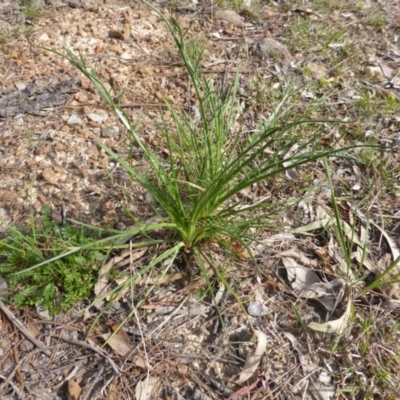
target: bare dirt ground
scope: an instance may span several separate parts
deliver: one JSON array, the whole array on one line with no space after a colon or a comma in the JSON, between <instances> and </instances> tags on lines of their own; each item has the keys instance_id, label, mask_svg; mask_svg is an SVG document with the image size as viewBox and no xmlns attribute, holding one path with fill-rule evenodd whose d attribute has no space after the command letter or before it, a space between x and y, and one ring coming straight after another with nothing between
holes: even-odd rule
<instances>
[{"instance_id":1,"label":"bare dirt ground","mask_svg":"<svg viewBox=\"0 0 400 400\"><path fill-rule=\"evenodd\" d=\"M54 318L41 311L2 306L0 340L0 399L228 399L242 387L244 399L400 399L400 342L395 301L400 299L400 286L395 283L372 295L357 297L352 304L359 312L348 312L347 301L334 292L339 305L329 316L333 320L352 313L352 329L341 337L304 329L311 321L325 322L326 315L317 306L295 292L288 274L281 278L277 272L294 259L307 268L327 267L325 262L341 264L336 249L320 239L307 239L281 232L279 237L267 232L261 237L257 255L264 278L257 278L248 260L235 260L228 278L246 306L254 306L248 314L221 288L216 291L225 326L210 302L199 301L202 281L185 279L177 270L137 313L131 313L132 296L127 295L105 311L96 325L97 309L75 318L82 305ZM197 102L172 41L159 17L140 2L94 1L52 3L42 7L42 14L34 19L19 12L18 4L0 1L0 108L0 218L8 224L26 224L31 214L37 219L43 206L51 205L56 219L64 205L69 218L100 226L122 229L133 224L124 209L143 221L153 216L145 193L100 148L101 141L125 157L133 156L136 167L141 168L141 154L132 146L123 127L87 79L62 58L46 49L62 52L65 47L82 54L88 65L94 68L136 124L142 138L157 151L164 151L157 124L167 98L178 109L186 109ZM261 2L254 11L236 14L228 4L211 12L207 3L185 2L157 4L167 16L173 6L175 20L188 31L187 38L206 48L202 66L207 75L218 81L231 82L237 70L241 74L239 94L244 106L239 121L249 133L271 114L277 101L273 94L280 84L297 78L299 115L315 98L321 100L312 117L350 120L348 129L354 141L374 140L395 147L399 144L400 5L395 1L303 1L293 2ZM397 152L361 166L357 163L333 164L335 184L350 188L342 193L343 214L352 215L350 205L363 204L363 213L376 215L374 262L385 269L395 256L400 208ZM264 333L266 350L251 381L237 383L246 360L262 340L254 335L254 328ZM301 227L313 222L318 204L304 204L281 218ZM286 181L273 188L275 195L284 199L292 186L304 187L308 184L289 176ZM133 261L144 263L153 257L136 250L121 255L120 269ZM310 184L322 183L321 165L312 173L302 172ZM103 347L103 343L125 318L127 324ZM248 193L249 201L256 201L263 189L257 187L257 194ZM338 133L327 128L326 141ZM387 245L378 244L384 231Z\"/></svg>"}]
</instances>

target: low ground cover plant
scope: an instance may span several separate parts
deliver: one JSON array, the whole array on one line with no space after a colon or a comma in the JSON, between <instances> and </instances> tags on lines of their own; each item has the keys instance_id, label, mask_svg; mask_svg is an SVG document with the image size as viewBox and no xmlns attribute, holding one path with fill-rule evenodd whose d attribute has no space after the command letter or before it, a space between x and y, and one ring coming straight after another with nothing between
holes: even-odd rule
<instances>
[{"instance_id":1,"label":"low ground cover plant","mask_svg":"<svg viewBox=\"0 0 400 400\"><path fill-rule=\"evenodd\" d=\"M6 276L9 286L9 291L14 294L13 301L18 307L39 305L52 314L57 314L61 311L67 311L78 301L86 299L91 296L96 276L100 267L103 256L102 252L92 247L93 242L100 237L98 232L91 232L87 229L70 225L60 226L51 219L51 207L44 207L42 211L42 221L38 227L33 220L29 228L9 227L8 232L8 238L0 241L0 275ZM90 242L90 249L83 249ZM76 251L70 251L75 247Z\"/></svg>"}]
</instances>

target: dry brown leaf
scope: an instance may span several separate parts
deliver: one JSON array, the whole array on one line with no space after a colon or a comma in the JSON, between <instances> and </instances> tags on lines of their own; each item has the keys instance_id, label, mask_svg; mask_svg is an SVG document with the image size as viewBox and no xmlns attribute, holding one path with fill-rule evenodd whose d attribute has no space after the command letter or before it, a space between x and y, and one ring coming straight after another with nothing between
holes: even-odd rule
<instances>
[{"instance_id":1,"label":"dry brown leaf","mask_svg":"<svg viewBox=\"0 0 400 400\"><path fill-rule=\"evenodd\" d=\"M328 310L333 312L336 306L341 299L344 293L341 289L344 285L346 281L343 279L339 278L328 282L322 282L304 286L298 293L301 298L310 299L314 299L320 302Z\"/></svg>"},{"instance_id":2,"label":"dry brown leaf","mask_svg":"<svg viewBox=\"0 0 400 400\"><path fill-rule=\"evenodd\" d=\"M291 257L282 257L282 261L286 269L289 281L293 290L299 297L307 299L316 299L326 308L331 311L334 309L339 295L335 293L344 285L345 281L342 279L337 279L330 282L322 282L316 273L309 268L306 268L300 265ZM299 253L297 258L307 262L307 258ZM289 254L293 255L291 251L286 251L281 254ZM309 260L311 265L315 260Z\"/></svg>"},{"instance_id":3,"label":"dry brown leaf","mask_svg":"<svg viewBox=\"0 0 400 400\"><path fill-rule=\"evenodd\" d=\"M38 328L37 324L33 323L26 324L26 326L27 329L33 337L37 338L41 333L39 329Z\"/></svg>"},{"instance_id":4,"label":"dry brown leaf","mask_svg":"<svg viewBox=\"0 0 400 400\"><path fill-rule=\"evenodd\" d=\"M252 257L248 250L242 244L237 241L233 241L232 244L232 249L235 253L240 259L249 259Z\"/></svg>"},{"instance_id":5,"label":"dry brown leaf","mask_svg":"<svg viewBox=\"0 0 400 400\"><path fill-rule=\"evenodd\" d=\"M132 351L133 346L127 333L121 328L119 331L113 334L109 333L101 335L102 337L117 355L124 357L128 355Z\"/></svg>"},{"instance_id":6,"label":"dry brown leaf","mask_svg":"<svg viewBox=\"0 0 400 400\"><path fill-rule=\"evenodd\" d=\"M351 300L349 299L346 309L344 313L339 319L330 321L326 323L318 324L320 323L311 322L308 326L312 329L316 331L327 333L334 333L340 335L344 333L349 326L350 319L351 313Z\"/></svg>"},{"instance_id":7,"label":"dry brown leaf","mask_svg":"<svg viewBox=\"0 0 400 400\"><path fill-rule=\"evenodd\" d=\"M150 400L154 399L153 395L160 383L158 378L157 377L147 376L145 380L138 382L135 389L135 396L136 400Z\"/></svg>"},{"instance_id":8,"label":"dry brown leaf","mask_svg":"<svg viewBox=\"0 0 400 400\"><path fill-rule=\"evenodd\" d=\"M365 255L361 253L360 249L358 247L357 251L353 252L351 256L351 257L354 261L354 258L359 264L364 266L365 267L371 272L375 272L376 267L375 266L373 262Z\"/></svg>"},{"instance_id":9,"label":"dry brown leaf","mask_svg":"<svg viewBox=\"0 0 400 400\"><path fill-rule=\"evenodd\" d=\"M331 226L337 226L336 219L331 217L328 217L321 220L315 221L307 225L293 229L292 232L299 234L306 233L314 230L325 229L329 228ZM343 232L351 242L360 246L363 247L363 245L359 239L357 234L356 234L350 225L345 222L346 221L340 220L341 228Z\"/></svg>"},{"instance_id":10,"label":"dry brown leaf","mask_svg":"<svg viewBox=\"0 0 400 400\"><path fill-rule=\"evenodd\" d=\"M134 347L129 336L125 330L121 329L117 330L120 326L112 321L109 321L108 324L114 333L115 334L103 334L102 336L117 355L124 357L128 356L131 352ZM135 365L141 368L146 370L150 370L151 368L147 361L144 357L139 356L134 358L132 357L129 358Z\"/></svg>"},{"instance_id":11,"label":"dry brown leaf","mask_svg":"<svg viewBox=\"0 0 400 400\"><path fill-rule=\"evenodd\" d=\"M119 396L120 391L119 387L120 383L121 385L120 380L112 380L109 386L108 395L108 396L107 400L120 400L120 394Z\"/></svg>"},{"instance_id":12,"label":"dry brown leaf","mask_svg":"<svg viewBox=\"0 0 400 400\"><path fill-rule=\"evenodd\" d=\"M77 382L73 380L69 380L68 383L68 400L78 400L79 397L82 390L82 389L80 386Z\"/></svg>"},{"instance_id":13,"label":"dry brown leaf","mask_svg":"<svg viewBox=\"0 0 400 400\"><path fill-rule=\"evenodd\" d=\"M315 259L311 259L305 256L305 254L298 249L291 249L289 250L283 251L278 254L277 257L290 257L294 259L299 260L301 263L310 267L317 267L318 265L317 261Z\"/></svg>"},{"instance_id":14,"label":"dry brown leaf","mask_svg":"<svg viewBox=\"0 0 400 400\"><path fill-rule=\"evenodd\" d=\"M41 333L39 329L38 328L37 324L33 323L29 323L25 325L25 326L27 330L32 336L34 338L38 338ZM24 351L28 351L32 349L33 348L33 344L28 340L26 338L21 344L21 349Z\"/></svg>"},{"instance_id":15,"label":"dry brown leaf","mask_svg":"<svg viewBox=\"0 0 400 400\"><path fill-rule=\"evenodd\" d=\"M239 378L236 382L237 384L241 384L251 377L257 369L266 349L267 339L266 335L262 332L256 329L254 332L258 340L257 346L255 352L247 357L245 364Z\"/></svg>"},{"instance_id":16,"label":"dry brown leaf","mask_svg":"<svg viewBox=\"0 0 400 400\"><path fill-rule=\"evenodd\" d=\"M287 273L289 282L291 282L292 289L296 291L304 290L303 288L312 284L319 283L321 282L317 274L309 268L303 267L296 262L292 257L281 257L284 266L285 266Z\"/></svg>"},{"instance_id":17,"label":"dry brown leaf","mask_svg":"<svg viewBox=\"0 0 400 400\"><path fill-rule=\"evenodd\" d=\"M315 252L319 258L321 262L324 269L327 270L332 270L332 268L330 266L330 261L328 255L328 250L327 246L323 246L323 247L316 249Z\"/></svg>"},{"instance_id":18,"label":"dry brown leaf","mask_svg":"<svg viewBox=\"0 0 400 400\"><path fill-rule=\"evenodd\" d=\"M144 369L145 370L150 370L151 368L147 361L144 357L140 356L139 356L134 359L134 364L140 368Z\"/></svg>"}]
</instances>

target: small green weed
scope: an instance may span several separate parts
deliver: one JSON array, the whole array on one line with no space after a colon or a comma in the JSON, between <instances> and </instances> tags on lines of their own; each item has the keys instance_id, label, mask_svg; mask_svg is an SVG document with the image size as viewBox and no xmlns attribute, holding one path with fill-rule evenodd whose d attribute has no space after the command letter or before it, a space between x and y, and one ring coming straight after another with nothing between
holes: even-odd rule
<instances>
[{"instance_id":1,"label":"small green weed","mask_svg":"<svg viewBox=\"0 0 400 400\"><path fill-rule=\"evenodd\" d=\"M27 19L31 21L36 21L40 19L44 15L44 11L42 7L34 5L32 5L30 1L25 1L23 6L21 9L22 12L26 18Z\"/></svg>"},{"instance_id":2,"label":"small green weed","mask_svg":"<svg viewBox=\"0 0 400 400\"><path fill-rule=\"evenodd\" d=\"M331 58L333 50L329 48L330 45L341 42L345 39L346 34L345 30L339 30L335 27L330 25L318 22L306 20L299 16L293 18L292 21L285 30L285 35L288 41L289 47L295 52L301 51L307 49L313 48L315 53L324 58L328 53Z\"/></svg>"},{"instance_id":3,"label":"small green weed","mask_svg":"<svg viewBox=\"0 0 400 400\"><path fill-rule=\"evenodd\" d=\"M0 45L2 45L2 49L1 47L2 52L6 54L10 51L11 43L17 39L20 35L23 35L28 38L32 34L34 30L34 26L30 25L31 26L27 26L19 25L21 26L17 26L14 28L1 30L1 26L0 29Z\"/></svg>"},{"instance_id":4,"label":"small green weed","mask_svg":"<svg viewBox=\"0 0 400 400\"><path fill-rule=\"evenodd\" d=\"M98 250L82 250L64 257L59 257L73 247L84 245L98 239L98 235L82 228L75 228L70 225L59 227L50 218L50 208L44 208L42 225L38 230L32 221L29 232L9 226L9 237L0 241L0 252L1 256L0 273L8 282L10 291L17 306L35 305L39 303L52 314L56 314L61 310L67 310L77 301L89 297L96 279L98 270L101 264L102 252ZM49 259L58 258L51 263L44 263ZM37 268L30 268L39 264L45 264Z\"/></svg>"},{"instance_id":5,"label":"small green weed","mask_svg":"<svg viewBox=\"0 0 400 400\"><path fill-rule=\"evenodd\" d=\"M342 0L314 0L312 3L312 9L319 12L324 13L331 13L336 11L336 12L341 10L344 4Z\"/></svg>"},{"instance_id":6,"label":"small green weed","mask_svg":"<svg viewBox=\"0 0 400 400\"><path fill-rule=\"evenodd\" d=\"M387 20L385 18L382 13L382 11L378 8L377 8L371 12L368 13L368 15L366 19L367 24L374 28L376 30L378 30L382 28L388 24Z\"/></svg>"},{"instance_id":7,"label":"small green weed","mask_svg":"<svg viewBox=\"0 0 400 400\"><path fill-rule=\"evenodd\" d=\"M360 94L360 98L356 101L356 106L362 109L363 116L373 118L377 115L390 116L396 114L400 109L400 103L398 99L393 97L389 94L385 95L381 95L373 89L364 89Z\"/></svg>"}]
</instances>

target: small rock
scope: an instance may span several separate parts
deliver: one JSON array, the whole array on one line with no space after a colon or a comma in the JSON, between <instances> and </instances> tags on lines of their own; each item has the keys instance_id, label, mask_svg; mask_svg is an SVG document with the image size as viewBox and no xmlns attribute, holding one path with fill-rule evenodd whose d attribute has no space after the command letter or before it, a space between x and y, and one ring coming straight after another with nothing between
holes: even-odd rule
<instances>
[{"instance_id":1,"label":"small rock","mask_svg":"<svg viewBox=\"0 0 400 400\"><path fill-rule=\"evenodd\" d=\"M283 44L274 39L270 38L264 38L254 43L251 47L251 53L263 60L269 57L276 59L283 62L289 63L293 60L293 56L290 53L286 45Z\"/></svg>"},{"instance_id":2,"label":"small rock","mask_svg":"<svg viewBox=\"0 0 400 400\"><path fill-rule=\"evenodd\" d=\"M120 231L123 231L127 229L127 228L126 224L121 221L119 221L118 223L117 221L116 228L117 229Z\"/></svg>"},{"instance_id":3,"label":"small rock","mask_svg":"<svg viewBox=\"0 0 400 400\"><path fill-rule=\"evenodd\" d=\"M100 154L98 149L96 145L92 145L86 150L86 154L92 159L97 160Z\"/></svg>"},{"instance_id":4,"label":"small rock","mask_svg":"<svg viewBox=\"0 0 400 400\"><path fill-rule=\"evenodd\" d=\"M127 25L126 25L120 29L116 30L110 30L109 35L110 38L112 38L125 41L129 38L130 34L130 27Z\"/></svg>"},{"instance_id":5,"label":"small rock","mask_svg":"<svg viewBox=\"0 0 400 400\"><path fill-rule=\"evenodd\" d=\"M83 92L79 92L73 95L74 99L80 103L86 103L88 100L88 96Z\"/></svg>"},{"instance_id":6,"label":"small rock","mask_svg":"<svg viewBox=\"0 0 400 400\"><path fill-rule=\"evenodd\" d=\"M89 79L85 78L81 79L81 85L82 89L87 90L90 88L91 88L91 83Z\"/></svg>"},{"instance_id":7,"label":"small rock","mask_svg":"<svg viewBox=\"0 0 400 400\"><path fill-rule=\"evenodd\" d=\"M123 53L123 51L120 45L119 44L115 44L111 46L111 51L112 51L118 55L122 55ZM131 59L131 54L130 57Z\"/></svg>"},{"instance_id":8,"label":"small rock","mask_svg":"<svg viewBox=\"0 0 400 400\"><path fill-rule=\"evenodd\" d=\"M260 303L252 302L254 303L250 303L247 310L249 314L255 317L259 317L265 315L266 315L272 312L272 310L261 303Z\"/></svg>"},{"instance_id":9,"label":"small rock","mask_svg":"<svg viewBox=\"0 0 400 400\"><path fill-rule=\"evenodd\" d=\"M309 70L312 77L313 78L317 80L321 79L326 76L328 71L327 68L322 65L310 62L310 63L307 64L308 71Z\"/></svg>"},{"instance_id":10,"label":"small rock","mask_svg":"<svg viewBox=\"0 0 400 400\"><path fill-rule=\"evenodd\" d=\"M62 143L56 142L54 145L54 150L58 152L61 152L66 150L66 145Z\"/></svg>"},{"instance_id":11,"label":"small rock","mask_svg":"<svg viewBox=\"0 0 400 400\"><path fill-rule=\"evenodd\" d=\"M199 108L194 105L193 105L188 108L188 113L194 122L199 122L201 118L201 116Z\"/></svg>"},{"instance_id":12,"label":"small rock","mask_svg":"<svg viewBox=\"0 0 400 400\"><path fill-rule=\"evenodd\" d=\"M26 84L22 82L16 82L15 85L16 88L20 91L24 90L26 88Z\"/></svg>"},{"instance_id":13,"label":"small rock","mask_svg":"<svg viewBox=\"0 0 400 400\"><path fill-rule=\"evenodd\" d=\"M69 7L74 8L85 8L85 7L84 3L79 0L68 0L67 3Z\"/></svg>"},{"instance_id":14,"label":"small rock","mask_svg":"<svg viewBox=\"0 0 400 400\"><path fill-rule=\"evenodd\" d=\"M28 340L25 340L21 342L20 346L21 350L26 351L31 351L33 349L34 345Z\"/></svg>"},{"instance_id":15,"label":"small rock","mask_svg":"<svg viewBox=\"0 0 400 400\"><path fill-rule=\"evenodd\" d=\"M43 33L43 34L39 36L38 40L42 42L47 42L49 39L49 37L47 33Z\"/></svg>"},{"instance_id":16,"label":"small rock","mask_svg":"<svg viewBox=\"0 0 400 400\"><path fill-rule=\"evenodd\" d=\"M12 203L17 200L18 196L18 194L13 190L8 190L4 192L3 192L0 198L3 203L3 204Z\"/></svg>"},{"instance_id":17,"label":"small rock","mask_svg":"<svg viewBox=\"0 0 400 400\"><path fill-rule=\"evenodd\" d=\"M91 113L86 116L90 119L90 120L97 123L101 123L107 119L107 115L105 114L101 115L93 113Z\"/></svg>"},{"instance_id":18,"label":"small rock","mask_svg":"<svg viewBox=\"0 0 400 400\"><path fill-rule=\"evenodd\" d=\"M41 304L37 304L36 307L36 311L39 316L46 320L52 319L51 318L49 312L43 308ZM46 399L49 397L47 396L46 397L42 397Z\"/></svg>"},{"instance_id":19,"label":"small rock","mask_svg":"<svg viewBox=\"0 0 400 400\"><path fill-rule=\"evenodd\" d=\"M399 310L400 308L400 301L398 300L388 299L390 300L385 300L382 305L382 308L390 310Z\"/></svg>"},{"instance_id":20,"label":"small rock","mask_svg":"<svg viewBox=\"0 0 400 400\"><path fill-rule=\"evenodd\" d=\"M54 170L50 167L46 168L45 168L42 173L43 178L49 183L57 187L60 187L60 185L58 181L58 174L56 174Z\"/></svg>"},{"instance_id":21,"label":"small rock","mask_svg":"<svg viewBox=\"0 0 400 400\"><path fill-rule=\"evenodd\" d=\"M217 8L214 12L213 14L214 18L225 20L235 26L240 27L244 26L243 18L233 10L226 9L226 10L221 9Z\"/></svg>"},{"instance_id":22,"label":"small rock","mask_svg":"<svg viewBox=\"0 0 400 400\"><path fill-rule=\"evenodd\" d=\"M87 106L84 106L83 108L83 112L86 116L87 115L92 113L92 111L91 107Z\"/></svg>"},{"instance_id":23,"label":"small rock","mask_svg":"<svg viewBox=\"0 0 400 400\"><path fill-rule=\"evenodd\" d=\"M82 119L78 117L79 116L72 114L74 115L71 115L67 121L67 124L70 125L78 125L82 124Z\"/></svg>"},{"instance_id":24,"label":"small rock","mask_svg":"<svg viewBox=\"0 0 400 400\"><path fill-rule=\"evenodd\" d=\"M40 202L42 205L47 203L48 202L46 198L43 194L39 193L37 197Z\"/></svg>"},{"instance_id":25,"label":"small rock","mask_svg":"<svg viewBox=\"0 0 400 400\"><path fill-rule=\"evenodd\" d=\"M385 79L380 67L376 66L369 66L365 68L365 72L367 76L371 78L375 78L379 80L379 81L383 81Z\"/></svg>"},{"instance_id":26,"label":"small rock","mask_svg":"<svg viewBox=\"0 0 400 400\"><path fill-rule=\"evenodd\" d=\"M50 144L48 143L40 143L35 147L34 154L37 155L43 155L48 154L51 150Z\"/></svg>"},{"instance_id":27,"label":"small rock","mask_svg":"<svg viewBox=\"0 0 400 400\"><path fill-rule=\"evenodd\" d=\"M102 127L100 133L101 133L101 137L110 137L117 136L119 133L119 127L117 126L110 126L106 127Z\"/></svg>"},{"instance_id":28,"label":"small rock","mask_svg":"<svg viewBox=\"0 0 400 400\"><path fill-rule=\"evenodd\" d=\"M62 215L60 211L53 211L50 216L51 220L61 225L63 223L63 219Z\"/></svg>"},{"instance_id":29,"label":"small rock","mask_svg":"<svg viewBox=\"0 0 400 400\"><path fill-rule=\"evenodd\" d=\"M113 79L113 80L115 84L120 85L126 83L128 81L128 77L127 76L123 74L120 74L114 78Z\"/></svg>"},{"instance_id":30,"label":"small rock","mask_svg":"<svg viewBox=\"0 0 400 400\"><path fill-rule=\"evenodd\" d=\"M301 92L301 96L306 100L310 100L314 99L314 94L310 91L304 90Z\"/></svg>"}]
</instances>

